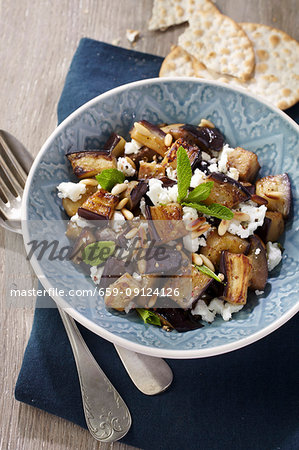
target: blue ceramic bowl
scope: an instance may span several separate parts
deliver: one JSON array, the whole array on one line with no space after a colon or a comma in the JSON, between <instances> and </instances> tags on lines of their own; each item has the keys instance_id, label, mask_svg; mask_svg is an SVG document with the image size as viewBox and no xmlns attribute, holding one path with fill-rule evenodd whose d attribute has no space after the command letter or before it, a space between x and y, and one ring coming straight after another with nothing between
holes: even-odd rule
<instances>
[{"instance_id":1,"label":"blue ceramic bowl","mask_svg":"<svg viewBox=\"0 0 299 450\"><path fill-rule=\"evenodd\" d=\"M171 78L167 79L153 79L132 83L112 90L95 98L70 115L53 133L42 148L31 170L26 187L23 204L23 228L25 245L36 237L54 239L59 235L63 236L65 229L65 220L55 188L61 182L74 178L64 154L71 148L82 149L91 141L103 143L113 130L126 137L134 121L144 119L154 123L187 123L198 124L201 118L208 118L221 130L231 146L240 146L257 153L262 168L260 175L288 173L292 182L293 194L293 217L287 224L283 244L285 249L282 262L271 274L264 294L257 297L252 293L246 306L228 322L218 319L198 330L184 333L167 333L162 329L144 324L132 314L125 317L121 314L107 311L101 298L89 295L59 296L59 289L67 291L75 286L89 290L94 288L92 280L74 268L71 262L64 261L32 258L31 262L44 287L50 291L54 299L60 306L67 307L69 313L86 327L106 339L129 349L155 356L174 358L195 358L215 355L237 349L262 338L282 325L299 310L298 298L299 284L298 270L299 226L298 192L299 178L298 163L299 127L284 113L262 100L240 89L229 87L216 82L209 82L188 78Z\"/></svg>"}]
</instances>

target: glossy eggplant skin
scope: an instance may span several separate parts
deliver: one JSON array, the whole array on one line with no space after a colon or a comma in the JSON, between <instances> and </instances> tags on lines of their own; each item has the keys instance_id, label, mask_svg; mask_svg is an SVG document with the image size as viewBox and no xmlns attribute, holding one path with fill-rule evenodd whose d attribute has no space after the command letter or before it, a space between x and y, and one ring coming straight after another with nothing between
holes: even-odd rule
<instances>
[{"instance_id":1,"label":"glossy eggplant skin","mask_svg":"<svg viewBox=\"0 0 299 450\"><path fill-rule=\"evenodd\" d=\"M186 311L181 308L159 308L154 311L160 318L162 324L171 328L179 332L185 332L197 329L204 326L191 315L190 311Z\"/></svg>"},{"instance_id":2,"label":"glossy eggplant skin","mask_svg":"<svg viewBox=\"0 0 299 450\"><path fill-rule=\"evenodd\" d=\"M181 127L186 132L185 138L187 137L195 143L201 150L208 151L214 151L219 152L222 150L224 143L224 138L221 132L217 128L201 127L195 126L190 124L186 124Z\"/></svg>"},{"instance_id":3,"label":"glossy eggplant skin","mask_svg":"<svg viewBox=\"0 0 299 450\"><path fill-rule=\"evenodd\" d=\"M106 261L100 282L100 287L104 289L105 289L113 283L120 277L127 272L131 275L133 273L133 269L132 265L133 264L125 266L125 261L119 260L116 258L112 256Z\"/></svg>"},{"instance_id":4,"label":"glossy eggplant skin","mask_svg":"<svg viewBox=\"0 0 299 450\"><path fill-rule=\"evenodd\" d=\"M119 157L123 155L124 153L124 149L126 141L125 141L123 137L120 136L115 133L111 133L111 134L108 139L104 145L104 150L106 150L108 154L109 154L115 157Z\"/></svg>"},{"instance_id":5,"label":"glossy eggplant skin","mask_svg":"<svg viewBox=\"0 0 299 450\"><path fill-rule=\"evenodd\" d=\"M166 274L174 275L181 269L182 263L182 255L179 251L174 248L170 247L166 245L160 245L156 248L153 248L146 261L146 267L145 274L168 275ZM159 250L160 257L155 258L155 251Z\"/></svg>"},{"instance_id":6,"label":"glossy eggplant skin","mask_svg":"<svg viewBox=\"0 0 299 450\"><path fill-rule=\"evenodd\" d=\"M158 153L148 147L144 146L139 149L138 153L134 153L129 155L132 160L135 164L137 168L138 169L141 161L146 162L152 162L155 155L156 157Z\"/></svg>"}]
</instances>

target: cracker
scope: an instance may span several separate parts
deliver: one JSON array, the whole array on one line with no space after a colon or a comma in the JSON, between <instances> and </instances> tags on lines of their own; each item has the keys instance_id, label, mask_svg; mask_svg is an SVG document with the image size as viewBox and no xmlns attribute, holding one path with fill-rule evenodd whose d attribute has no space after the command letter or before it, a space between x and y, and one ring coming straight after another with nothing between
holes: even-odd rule
<instances>
[{"instance_id":1,"label":"cracker","mask_svg":"<svg viewBox=\"0 0 299 450\"><path fill-rule=\"evenodd\" d=\"M299 43L284 32L269 26L251 23L242 23L241 25L253 43L255 52L256 62L256 66L254 76L248 83L248 88L254 93L265 97L280 109L285 109L295 104L299 99Z\"/></svg>"},{"instance_id":2,"label":"cracker","mask_svg":"<svg viewBox=\"0 0 299 450\"><path fill-rule=\"evenodd\" d=\"M202 11L204 12L213 9L217 12L218 11L216 7L210 0L154 0L153 8L152 12L152 16L149 22L149 30L160 30L164 31L171 26L180 24L187 21L192 13L193 14L196 11Z\"/></svg>"},{"instance_id":3,"label":"cracker","mask_svg":"<svg viewBox=\"0 0 299 450\"><path fill-rule=\"evenodd\" d=\"M246 81L252 74L255 64L255 59L253 47L251 42L242 28L234 21L228 17L214 10L210 10L203 13L196 13L191 16L189 20L190 25L183 34L179 37L178 44L188 52L200 61L209 69L222 74L234 76Z\"/></svg>"},{"instance_id":4,"label":"cracker","mask_svg":"<svg viewBox=\"0 0 299 450\"><path fill-rule=\"evenodd\" d=\"M159 75L160 77L183 76L195 77L198 76L196 67L198 63L196 59L191 55L178 46L173 46L170 53L167 55L162 64Z\"/></svg>"}]
</instances>

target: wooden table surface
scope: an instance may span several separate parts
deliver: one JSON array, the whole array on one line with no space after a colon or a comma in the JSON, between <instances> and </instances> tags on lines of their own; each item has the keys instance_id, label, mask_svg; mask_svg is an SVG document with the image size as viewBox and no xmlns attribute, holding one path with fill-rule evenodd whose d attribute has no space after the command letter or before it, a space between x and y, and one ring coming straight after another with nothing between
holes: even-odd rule
<instances>
[{"instance_id":1,"label":"wooden table surface","mask_svg":"<svg viewBox=\"0 0 299 450\"><path fill-rule=\"evenodd\" d=\"M56 107L72 57L81 37L88 37L111 43L118 39L122 47L133 48L125 36L127 29L140 30L141 36L134 49L165 56L184 28L183 24L164 33L147 31L147 23L150 17L152 0L0 0L0 95L1 115L0 128L5 129L19 138L33 155L37 154L41 146L56 126ZM13 392L25 348L31 328L34 309L34 299L28 299L25 306L17 308L9 303L5 286L17 279L19 287L28 288L36 286L36 279L25 257L21 237L0 229L0 288L1 292L0 315L1 320L0 373L0 418L1 424L0 449L34 450L87 449L128 449L133 448L117 443L110 446L96 442L87 431L71 423L16 401ZM215 0L220 10L237 21L264 23L282 29L299 41L298 12L298 0Z\"/></svg>"}]
</instances>

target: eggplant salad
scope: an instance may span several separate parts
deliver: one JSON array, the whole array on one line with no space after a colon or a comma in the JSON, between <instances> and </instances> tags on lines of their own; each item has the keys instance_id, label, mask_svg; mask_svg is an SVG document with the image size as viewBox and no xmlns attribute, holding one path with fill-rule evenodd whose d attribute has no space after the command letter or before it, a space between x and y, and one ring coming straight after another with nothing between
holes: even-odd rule
<instances>
[{"instance_id":1,"label":"eggplant salad","mask_svg":"<svg viewBox=\"0 0 299 450\"><path fill-rule=\"evenodd\" d=\"M145 120L136 121L130 131L129 142L114 132L102 148L71 151L66 156L79 182L62 182L57 188L64 209L69 218L66 233L72 244L71 261L89 273L107 307L128 314L136 314L146 323L181 332L203 327L203 322L212 323L217 315L226 321L232 319L232 314L241 310L247 301L248 289L262 296L270 273L282 260L282 247L277 241L283 233L291 208L291 184L287 173L270 175L257 179L260 166L257 155L252 151L239 147L231 148L220 131L208 119L202 119L198 126L184 123L155 125ZM156 248L155 257L149 257L149 252ZM163 246L163 259L157 256Z\"/></svg>"}]
</instances>

